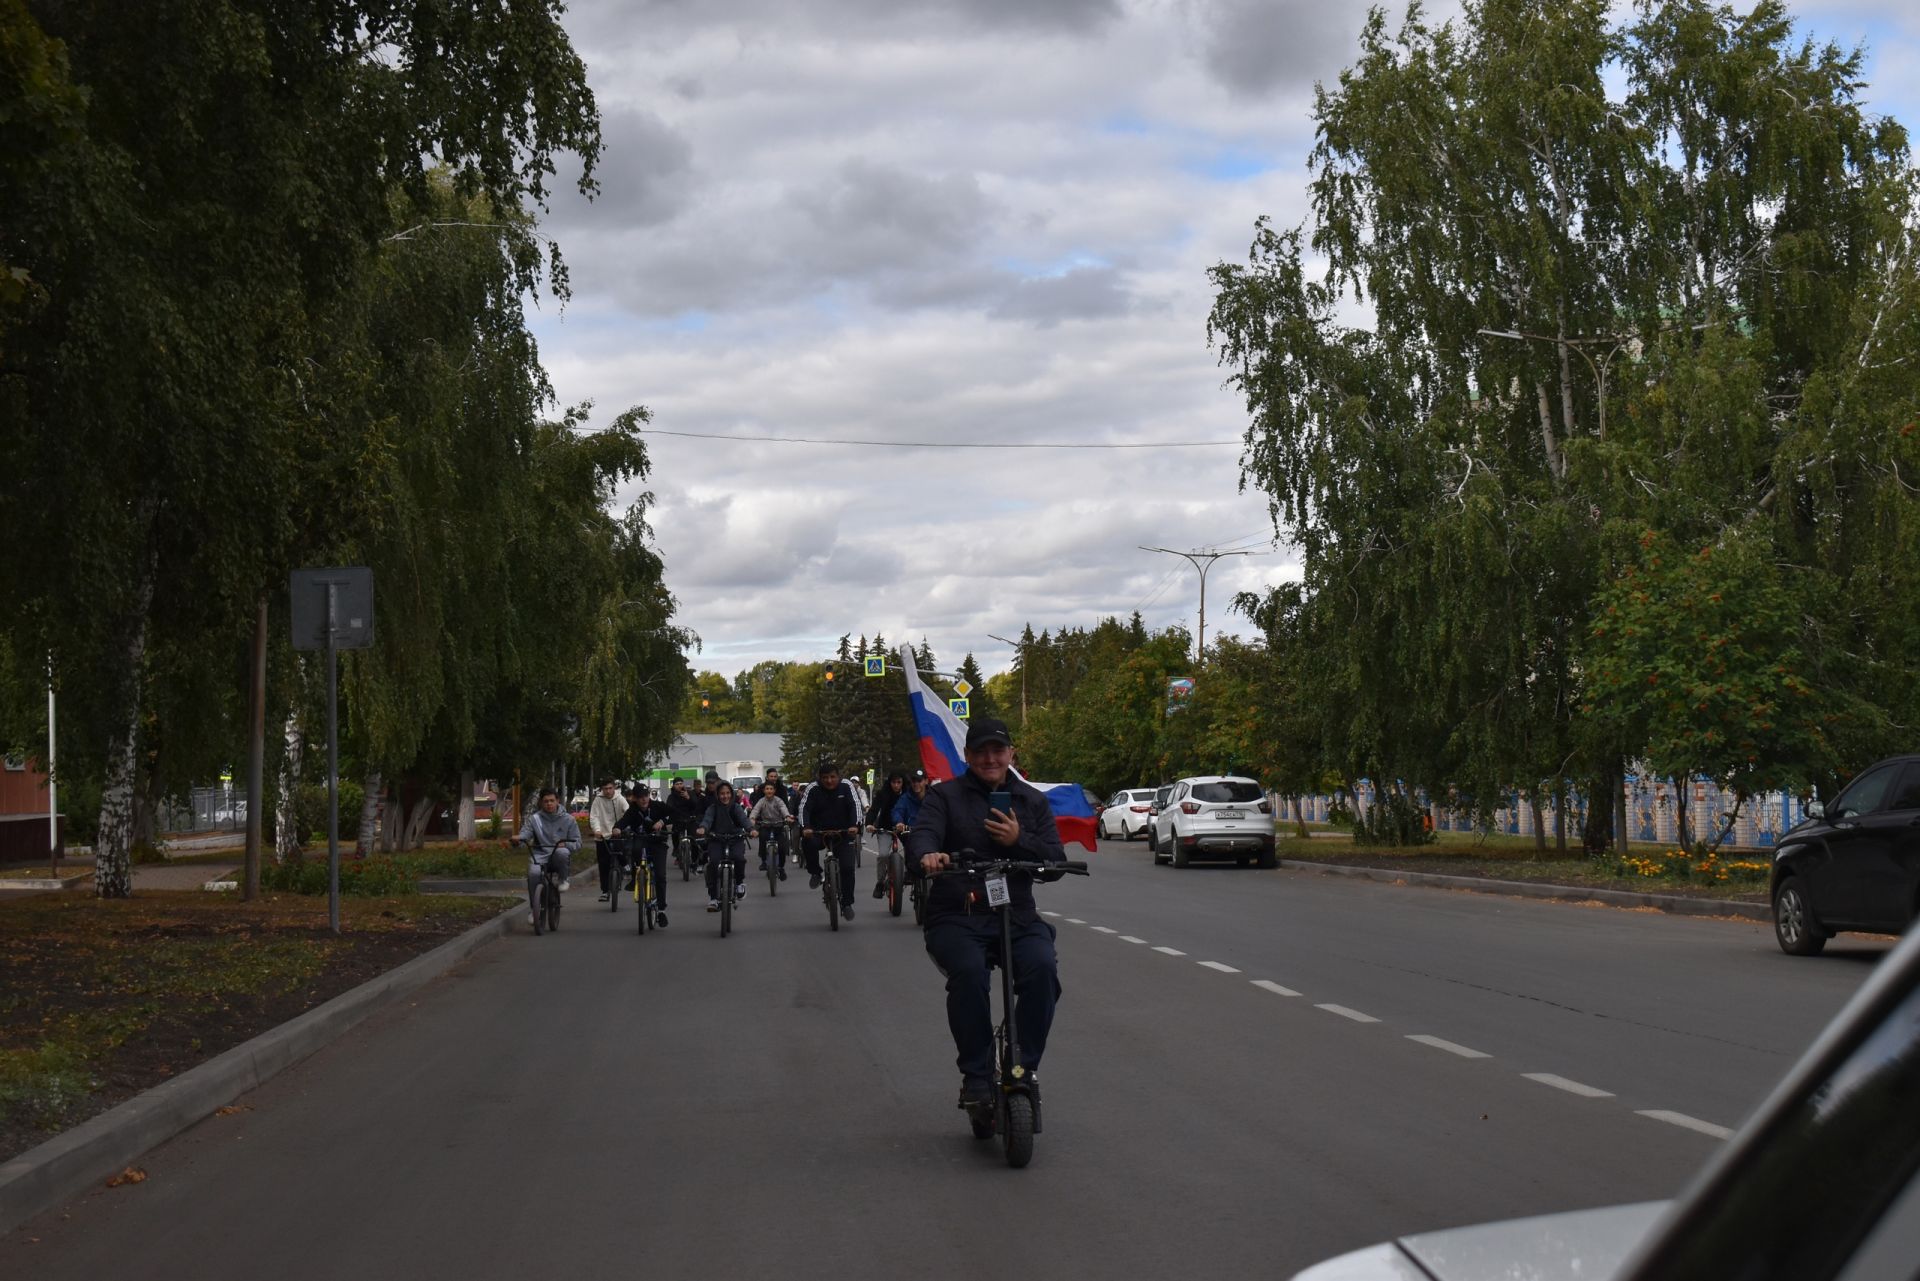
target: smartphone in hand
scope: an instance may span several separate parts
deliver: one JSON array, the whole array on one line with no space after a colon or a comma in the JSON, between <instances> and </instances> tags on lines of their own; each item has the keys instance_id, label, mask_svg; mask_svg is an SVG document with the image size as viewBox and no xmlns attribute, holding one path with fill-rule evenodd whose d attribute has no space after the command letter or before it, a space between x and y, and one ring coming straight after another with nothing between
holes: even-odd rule
<instances>
[{"instance_id":1,"label":"smartphone in hand","mask_svg":"<svg viewBox=\"0 0 1920 1281\"><path fill-rule=\"evenodd\" d=\"M990 810L1005 815L1011 815L1011 794L1006 791L995 791L990 794L989 801Z\"/></svg>"}]
</instances>

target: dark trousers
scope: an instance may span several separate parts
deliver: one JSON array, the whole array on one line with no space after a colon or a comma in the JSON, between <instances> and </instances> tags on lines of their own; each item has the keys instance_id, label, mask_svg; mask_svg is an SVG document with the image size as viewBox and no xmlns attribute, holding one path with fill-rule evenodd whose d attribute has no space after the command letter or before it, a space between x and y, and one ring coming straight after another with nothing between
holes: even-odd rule
<instances>
[{"instance_id":1,"label":"dark trousers","mask_svg":"<svg viewBox=\"0 0 1920 1281\"><path fill-rule=\"evenodd\" d=\"M620 887L615 878L615 874L621 866L621 858L615 853L614 842L604 839L596 839L596 847L599 881L602 891L609 893L617 893Z\"/></svg>"},{"instance_id":2,"label":"dark trousers","mask_svg":"<svg viewBox=\"0 0 1920 1281\"><path fill-rule=\"evenodd\" d=\"M992 1011L992 970L1000 961L999 921L991 912L973 915L942 917L925 929L926 951L946 978L948 1024L957 1049L957 1063L964 1078L989 1078L994 1072L994 1023ZM1058 981L1054 929L1044 921L1014 922L1012 934L1013 983L1016 996L1014 1021L1019 1045L1020 1066L1037 1071L1062 989Z\"/></svg>"},{"instance_id":3,"label":"dark trousers","mask_svg":"<svg viewBox=\"0 0 1920 1281\"><path fill-rule=\"evenodd\" d=\"M787 850L787 832L783 826L763 826L759 831L759 846L758 857L760 866L764 871L770 855L777 860L776 866L784 863Z\"/></svg>"},{"instance_id":4,"label":"dark trousers","mask_svg":"<svg viewBox=\"0 0 1920 1281\"><path fill-rule=\"evenodd\" d=\"M705 876L710 900L717 899L720 892L719 887L721 859L729 859L733 865L734 885L738 887L744 885L746 836L724 837L715 835L709 837L708 858Z\"/></svg>"},{"instance_id":5,"label":"dark trousers","mask_svg":"<svg viewBox=\"0 0 1920 1281\"><path fill-rule=\"evenodd\" d=\"M832 839L833 854L838 864L840 898L843 906L853 907L855 896L854 889L860 846L859 837L840 836ZM804 840L808 871L813 875L821 875L820 852L825 843L818 838Z\"/></svg>"}]
</instances>

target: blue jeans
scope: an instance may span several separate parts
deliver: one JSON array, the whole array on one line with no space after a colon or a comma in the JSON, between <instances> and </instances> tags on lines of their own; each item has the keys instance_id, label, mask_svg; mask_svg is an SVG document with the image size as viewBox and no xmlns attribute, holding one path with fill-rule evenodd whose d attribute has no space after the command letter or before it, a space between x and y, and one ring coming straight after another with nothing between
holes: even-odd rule
<instances>
[{"instance_id":1,"label":"blue jeans","mask_svg":"<svg viewBox=\"0 0 1920 1281\"><path fill-rule=\"evenodd\" d=\"M994 1023L992 1011L991 971L1000 961L999 921L992 913L943 917L926 926L925 949L946 978L948 1023L957 1049L957 1064L964 1078L990 1078L994 1070ZM1054 929L1043 921L1014 921L1012 929L1013 984L1016 997L1014 1020L1021 1066L1037 1071L1062 989L1058 981Z\"/></svg>"}]
</instances>

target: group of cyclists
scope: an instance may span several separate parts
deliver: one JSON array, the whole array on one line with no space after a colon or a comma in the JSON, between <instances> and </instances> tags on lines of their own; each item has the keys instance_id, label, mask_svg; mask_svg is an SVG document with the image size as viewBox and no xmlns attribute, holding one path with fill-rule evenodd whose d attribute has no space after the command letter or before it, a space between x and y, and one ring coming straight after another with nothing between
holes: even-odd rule
<instances>
[{"instance_id":1,"label":"group of cyclists","mask_svg":"<svg viewBox=\"0 0 1920 1281\"><path fill-rule=\"evenodd\" d=\"M651 863L656 926L666 926L666 866L672 850L705 866L709 912L719 912L719 860L732 860L734 893L744 898L746 849L756 840L761 870L784 880L789 857L804 863L813 889L822 885L822 858L837 859L843 918L854 916L855 876L863 831L905 845L905 868L925 890L924 938L927 952L946 979L948 1021L958 1052L962 1106L978 1105L992 1086L993 1035L989 977L1000 941L996 907L1012 918L1011 963L1023 1074L1033 1080L1059 995L1054 929L1037 913L1028 873L1014 873L992 887L956 860L961 851L998 851L997 857L1059 863L1066 857L1046 797L1012 771L1012 737L1003 722L983 718L969 727L965 748L967 771L935 786L923 771L893 772L865 805L834 762L821 762L812 781L793 788L770 768L750 803L726 779L675 780L662 797L640 782L623 795L614 779L603 780L586 816L598 853L602 899L631 888L639 856ZM530 907L536 904L544 863L557 858L562 890L569 889L570 856L581 844L579 828L551 788L542 790L517 839L533 848L528 877ZM878 858L873 897L884 897L886 858Z\"/></svg>"}]
</instances>

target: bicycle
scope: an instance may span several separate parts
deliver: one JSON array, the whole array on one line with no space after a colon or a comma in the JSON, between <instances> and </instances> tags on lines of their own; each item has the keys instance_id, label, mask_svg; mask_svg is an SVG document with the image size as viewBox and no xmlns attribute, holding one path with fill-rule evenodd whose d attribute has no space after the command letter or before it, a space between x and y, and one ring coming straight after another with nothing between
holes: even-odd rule
<instances>
[{"instance_id":1,"label":"bicycle","mask_svg":"<svg viewBox=\"0 0 1920 1281\"><path fill-rule=\"evenodd\" d=\"M629 840L622 836L608 837L610 856L609 862L613 873L612 883L605 887L611 911L617 913L619 901L621 897L621 880L627 869L628 848Z\"/></svg>"},{"instance_id":2,"label":"bicycle","mask_svg":"<svg viewBox=\"0 0 1920 1281\"><path fill-rule=\"evenodd\" d=\"M891 916L901 916L907 879L903 851L903 839L898 831L876 830L876 854L881 862L882 882L885 888L885 898Z\"/></svg>"},{"instance_id":3,"label":"bicycle","mask_svg":"<svg viewBox=\"0 0 1920 1281\"><path fill-rule=\"evenodd\" d=\"M674 861L681 871L683 881L690 880L694 858L692 840L688 830L682 827L676 827L673 839L672 853Z\"/></svg>"},{"instance_id":4,"label":"bicycle","mask_svg":"<svg viewBox=\"0 0 1920 1281\"><path fill-rule=\"evenodd\" d=\"M1000 933L1001 1016L995 1030L996 1055L991 1105L963 1101L975 1140L986 1140L1000 1133L1008 1166L1022 1169L1031 1161L1035 1136L1042 1131L1039 1087L1019 1062L1012 970L1012 934L1007 874L1054 872L1087 876L1089 866L1084 862L1042 862L1000 859L981 859L975 851L965 849L953 855L951 868L927 874L929 878L957 874L983 876L989 908L999 917Z\"/></svg>"},{"instance_id":5,"label":"bicycle","mask_svg":"<svg viewBox=\"0 0 1920 1281\"><path fill-rule=\"evenodd\" d=\"M857 841L862 830L859 826L845 829L812 829L821 840L820 860L823 898L827 908L831 930L838 931L841 923L842 903L840 887L840 859L836 846L838 842L850 837Z\"/></svg>"},{"instance_id":6,"label":"bicycle","mask_svg":"<svg viewBox=\"0 0 1920 1281\"><path fill-rule=\"evenodd\" d=\"M550 929L557 932L561 907L560 874L552 859L553 849L549 847L545 861L540 861L537 846L533 858L541 863L542 873L539 899L530 903L535 935L539 936ZM516 847L522 843L516 838L510 843Z\"/></svg>"},{"instance_id":7,"label":"bicycle","mask_svg":"<svg viewBox=\"0 0 1920 1281\"><path fill-rule=\"evenodd\" d=\"M634 861L633 876L633 892L638 916L637 933L643 935L651 928L656 928L654 918L656 909L653 874L653 862L643 842L640 853Z\"/></svg>"},{"instance_id":8,"label":"bicycle","mask_svg":"<svg viewBox=\"0 0 1920 1281\"><path fill-rule=\"evenodd\" d=\"M760 832L760 860L762 869L768 880L770 896L777 896L777 888L783 873L793 820L788 819L784 827L761 827Z\"/></svg>"},{"instance_id":9,"label":"bicycle","mask_svg":"<svg viewBox=\"0 0 1920 1281\"><path fill-rule=\"evenodd\" d=\"M718 857L718 894L721 939L728 937L732 929L732 916L735 904L734 879L735 860L725 841L721 841L721 849L716 853L709 847L709 857Z\"/></svg>"}]
</instances>

